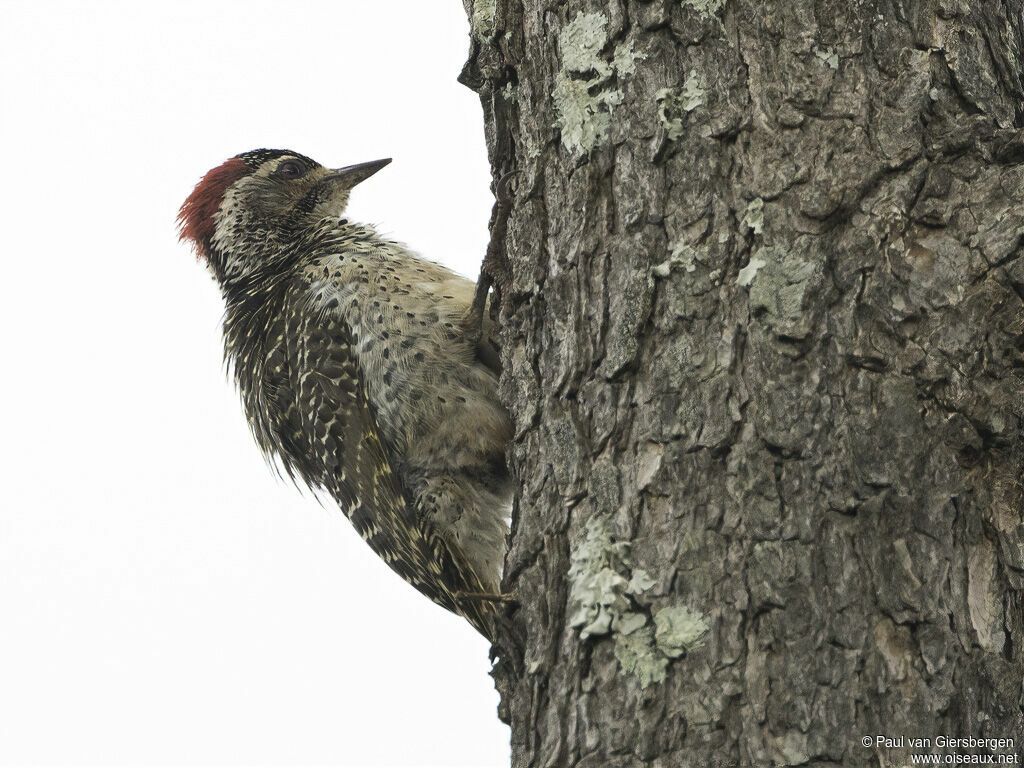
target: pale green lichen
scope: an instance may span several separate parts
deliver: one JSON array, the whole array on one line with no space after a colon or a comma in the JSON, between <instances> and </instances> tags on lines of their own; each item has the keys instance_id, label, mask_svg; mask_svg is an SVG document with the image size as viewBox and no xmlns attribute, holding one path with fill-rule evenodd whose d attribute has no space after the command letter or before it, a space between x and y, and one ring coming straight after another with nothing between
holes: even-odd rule
<instances>
[{"instance_id":1,"label":"pale green lichen","mask_svg":"<svg viewBox=\"0 0 1024 768\"><path fill-rule=\"evenodd\" d=\"M834 70L837 70L839 65L839 57L834 47L820 47L815 45L812 50L815 56Z\"/></svg>"},{"instance_id":2,"label":"pale green lichen","mask_svg":"<svg viewBox=\"0 0 1024 768\"><path fill-rule=\"evenodd\" d=\"M471 29L474 35L479 39L488 38L494 33L494 22L496 14L496 0L474 0L471 21Z\"/></svg>"},{"instance_id":3,"label":"pale green lichen","mask_svg":"<svg viewBox=\"0 0 1024 768\"><path fill-rule=\"evenodd\" d=\"M685 234L682 234L674 243L668 259L654 267L652 271L658 277L668 277L673 267L678 266L682 267L686 272L691 273L695 271L696 265L697 250L688 244Z\"/></svg>"},{"instance_id":4,"label":"pale green lichen","mask_svg":"<svg viewBox=\"0 0 1024 768\"><path fill-rule=\"evenodd\" d=\"M655 586L655 580L642 569L631 570L629 542L615 541L608 518L596 516L588 522L583 541L572 550L568 575L570 583L569 606L570 626L579 628L581 640L593 636L610 635L614 641L614 652L623 672L634 676L643 687L665 680L668 660L700 646L700 638L707 628L703 618L687 609L664 608L656 614L654 627L645 613L630 608L634 605L632 598Z\"/></svg>"},{"instance_id":5,"label":"pale green lichen","mask_svg":"<svg viewBox=\"0 0 1024 768\"><path fill-rule=\"evenodd\" d=\"M633 41L629 41L616 47L614 52L612 65L617 75L621 77L633 74L636 70L636 62L646 58L646 54L641 52L635 51Z\"/></svg>"},{"instance_id":6,"label":"pale green lichen","mask_svg":"<svg viewBox=\"0 0 1024 768\"><path fill-rule=\"evenodd\" d=\"M756 256L752 256L747 265L738 272L736 283L742 287L748 287L751 283L761 267L765 266L767 262Z\"/></svg>"},{"instance_id":7,"label":"pale green lichen","mask_svg":"<svg viewBox=\"0 0 1024 768\"><path fill-rule=\"evenodd\" d=\"M611 66L601 58L601 51L607 43L607 18L601 13L580 13L562 29L559 36L559 48L563 70L584 74L594 69L600 74L610 74Z\"/></svg>"},{"instance_id":8,"label":"pale green lichen","mask_svg":"<svg viewBox=\"0 0 1024 768\"><path fill-rule=\"evenodd\" d=\"M509 82L504 87L501 92L506 101L515 102L517 98L516 92L513 83Z\"/></svg>"},{"instance_id":9,"label":"pale green lichen","mask_svg":"<svg viewBox=\"0 0 1024 768\"><path fill-rule=\"evenodd\" d=\"M704 637L710 627L702 615L684 607L667 607L660 610L654 616L655 631L654 636L658 649L667 657L674 658L701 647L704 643Z\"/></svg>"},{"instance_id":10,"label":"pale green lichen","mask_svg":"<svg viewBox=\"0 0 1024 768\"><path fill-rule=\"evenodd\" d=\"M602 52L608 43L607 30L607 18L600 12L586 13L581 12L561 30L559 37L561 68L557 74L552 94L557 116L556 126L560 129L563 145L570 151L587 152L607 140L611 125L612 110L624 101L622 91L608 86L607 81L614 75L621 79L635 72L637 61L646 57L635 50L631 41L616 47L609 62Z\"/></svg>"},{"instance_id":11,"label":"pale green lichen","mask_svg":"<svg viewBox=\"0 0 1024 768\"><path fill-rule=\"evenodd\" d=\"M627 592L629 581L624 574L629 574L629 542L614 542L608 522L602 518L594 518L589 521L583 542L573 551L568 575L570 582L570 626L579 627L581 639L610 632L613 620L619 618L629 607Z\"/></svg>"},{"instance_id":12,"label":"pale green lichen","mask_svg":"<svg viewBox=\"0 0 1024 768\"><path fill-rule=\"evenodd\" d=\"M655 580L651 578L647 572L642 569L637 569L633 571L632 576L627 587L627 592L634 595L639 595L656 584Z\"/></svg>"},{"instance_id":13,"label":"pale green lichen","mask_svg":"<svg viewBox=\"0 0 1024 768\"><path fill-rule=\"evenodd\" d=\"M562 141L566 149L587 152L606 140L609 134L611 122L611 109L615 103L607 101L608 92L590 93L591 82L572 78L560 72L556 78L555 88L553 94Z\"/></svg>"},{"instance_id":14,"label":"pale green lichen","mask_svg":"<svg viewBox=\"0 0 1024 768\"><path fill-rule=\"evenodd\" d=\"M627 612L621 615L616 622L615 629L621 634L629 634L634 632L644 626L647 622L647 616L640 613Z\"/></svg>"},{"instance_id":15,"label":"pale green lichen","mask_svg":"<svg viewBox=\"0 0 1024 768\"><path fill-rule=\"evenodd\" d=\"M704 99L706 92L700 85L696 70L691 70L687 79L680 90L665 88L658 91L655 96L661 121L667 132L669 140L674 141L682 137L685 119L688 114L704 104Z\"/></svg>"},{"instance_id":16,"label":"pale green lichen","mask_svg":"<svg viewBox=\"0 0 1024 768\"><path fill-rule=\"evenodd\" d=\"M750 228L756 234L761 234L763 229L764 217L764 200L759 197L751 201L746 207L741 224Z\"/></svg>"},{"instance_id":17,"label":"pale green lichen","mask_svg":"<svg viewBox=\"0 0 1024 768\"><path fill-rule=\"evenodd\" d=\"M665 680L668 661L663 655L659 654L655 646L652 627L642 625L629 632L618 634L615 639L614 653L623 671L636 677L642 687L646 687L654 683L659 683Z\"/></svg>"},{"instance_id":18,"label":"pale green lichen","mask_svg":"<svg viewBox=\"0 0 1024 768\"><path fill-rule=\"evenodd\" d=\"M690 112L703 105L706 92L699 84L698 78L696 70L691 70L682 90L682 107L685 111Z\"/></svg>"}]
</instances>

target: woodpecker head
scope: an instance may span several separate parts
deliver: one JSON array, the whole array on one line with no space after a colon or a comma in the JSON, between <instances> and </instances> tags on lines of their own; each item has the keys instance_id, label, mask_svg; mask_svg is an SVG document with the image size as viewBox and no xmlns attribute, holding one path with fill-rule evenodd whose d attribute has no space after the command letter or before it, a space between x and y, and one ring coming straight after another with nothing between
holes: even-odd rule
<instances>
[{"instance_id":1,"label":"woodpecker head","mask_svg":"<svg viewBox=\"0 0 1024 768\"><path fill-rule=\"evenodd\" d=\"M302 154L285 150L259 149L238 155L208 172L181 206L178 215L180 238L191 242L222 284L243 278L271 265L303 235L328 220L340 218L347 204L351 189L389 163L389 158L329 170Z\"/></svg>"}]
</instances>

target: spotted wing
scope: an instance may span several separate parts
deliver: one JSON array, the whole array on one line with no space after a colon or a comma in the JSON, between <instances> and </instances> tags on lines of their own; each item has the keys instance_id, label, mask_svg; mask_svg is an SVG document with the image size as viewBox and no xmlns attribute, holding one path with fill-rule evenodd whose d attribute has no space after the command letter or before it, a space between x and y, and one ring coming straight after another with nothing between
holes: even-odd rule
<instances>
[{"instance_id":1,"label":"spotted wing","mask_svg":"<svg viewBox=\"0 0 1024 768\"><path fill-rule=\"evenodd\" d=\"M342 320L330 317L322 318L298 311L289 318L288 349L291 390L295 398L294 415L306 440L302 448L305 474L312 484L325 488L335 498L361 536L389 566L426 596L449 610L464 616L486 637L492 637L492 606L485 602L460 599L458 593L481 593L484 588L460 552L433 532L418 517L382 439L357 366L350 331Z\"/></svg>"}]
</instances>

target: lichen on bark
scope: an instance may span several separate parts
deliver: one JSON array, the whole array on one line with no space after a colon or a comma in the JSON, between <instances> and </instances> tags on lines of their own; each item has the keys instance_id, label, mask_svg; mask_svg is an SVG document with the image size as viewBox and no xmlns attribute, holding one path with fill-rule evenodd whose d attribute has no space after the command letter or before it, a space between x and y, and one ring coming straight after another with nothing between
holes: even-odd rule
<instances>
[{"instance_id":1,"label":"lichen on bark","mask_svg":"<svg viewBox=\"0 0 1024 768\"><path fill-rule=\"evenodd\" d=\"M622 102L623 92L609 81L615 76L620 81L635 71L636 62L645 56L634 49L632 40L616 46L609 61L604 52L608 43L607 28L608 19L604 14L579 12L559 33L559 48L561 64L552 94L563 144L569 150L585 153L607 140L614 108Z\"/></svg>"}]
</instances>

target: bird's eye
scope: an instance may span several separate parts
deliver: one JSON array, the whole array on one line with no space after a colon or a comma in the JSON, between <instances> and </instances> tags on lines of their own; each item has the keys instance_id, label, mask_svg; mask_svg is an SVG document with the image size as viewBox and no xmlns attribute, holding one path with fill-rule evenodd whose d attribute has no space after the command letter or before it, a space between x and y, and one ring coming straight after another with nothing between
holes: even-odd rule
<instances>
[{"instance_id":1,"label":"bird's eye","mask_svg":"<svg viewBox=\"0 0 1024 768\"><path fill-rule=\"evenodd\" d=\"M278 177L286 179L294 179L303 175L303 168L297 161L286 161L279 166L275 173Z\"/></svg>"}]
</instances>

